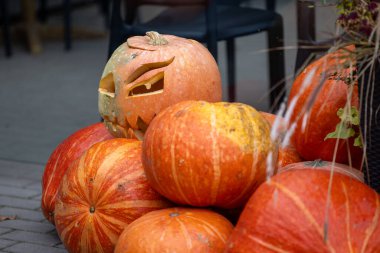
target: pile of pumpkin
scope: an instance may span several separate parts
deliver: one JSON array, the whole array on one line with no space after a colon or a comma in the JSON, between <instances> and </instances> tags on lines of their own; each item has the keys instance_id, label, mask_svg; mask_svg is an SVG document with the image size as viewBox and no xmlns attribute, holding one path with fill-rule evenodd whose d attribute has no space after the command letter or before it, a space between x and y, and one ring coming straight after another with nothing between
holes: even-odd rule
<instances>
[{"instance_id":1,"label":"pile of pumpkin","mask_svg":"<svg viewBox=\"0 0 380 253\"><path fill-rule=\"evenodd\" d=\"M344 139L326 138L341 121L337 114L338 109L346 106L348 89L355 94L350 105L358 105L357 87L349 87L342 78L321 79L327 66L335 65L334 54L327 55L311 64L296 79L291 92L288 107L294 113L287 113L284 118L259 111L245 104L221 102L221 80L216 62L204 46L195 41L152 32L144 36L131 37L116 50L105 67L99 86L99 111L105 121L79 130L61 143L54 151L48 161L43 178L42 210L46 218L55 225L59 236L69 252L114 252L118 253L169 252L252 252L262 253L380 252L380 203L378 194L363 183L362 173L353 167L361 162L361 150L353 145L355 136L351 135ZM303 109L316 89L320 90L309 110ZM343 70L337 74L345 75Z\"/></svg>"}]
</instances>

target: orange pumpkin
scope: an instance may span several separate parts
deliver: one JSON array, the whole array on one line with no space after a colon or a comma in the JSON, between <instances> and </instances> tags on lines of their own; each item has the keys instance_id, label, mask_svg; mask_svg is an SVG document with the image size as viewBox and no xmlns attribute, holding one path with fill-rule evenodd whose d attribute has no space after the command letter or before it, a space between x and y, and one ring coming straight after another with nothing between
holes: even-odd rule
<instances>
[{"instance_id":1,"label":"orange pumpkin","mask_svg":"<svg viewBox=\"0 0 380 253\"><path fill-rule=\"evenodd\" d=\"M58 234L68 251L72 253L95 253L99 252L106 253L112 253L118 238L125 227L130 223L144 214L169 206L168 202L155 192L149 185L144 174L141 162L141 142L136 140L118 139L112 139L94 145L75 161L65 175L58 190L55 212L55 222Z\"/></svg>"},{"instance_id":2,"label":"orange pumpkin","mask_svg":"<svg viewBox=\"0 0 380 253\"><path fill-rule=\"evenodd\" d=\"M300 162L303 160L299 157L298 153L291 139L291 142L285 146L280 146L278 150L278 153L277 168L281 168L287 165L294 163ZM260 112L265 119L269 122L272 127L276 120L278 120L278 125L277 130L278 128L280 138L282 138L285 134L287 130L287 127L285 122L283 118L280 116L269 113L264 112Z\"/></svg>"},{"instance_id":3,"label":"orange pumpkin","mask_svg":"<svg viewBox=\"0 0 380 253\"><path fill-rule=\"evenodd\" d=\"M266 179L266 159L270 152L276 160L277 151L270 137L270 127L267 121L254 109L247 105L236 103L210 103L202 101L184 101L168 108L161 113L153 120L146 133L143 144L143 164L147 177L153 188L164 196L177 203L198 206L216 206L224 208L233 208L243 206L256 187Z\"/></svg>"},{"instance_id":4,"label":"orange pumpkin","mask_svg":"<svg viewBox=\"0 0 380 253\"><path fill-rule=\"evenodd\" d=\"M353 160L361 160L361 149L353 146L354 140L354 136L347 140L331 138L325 139L328 134L334 132L338 123L341 121L337 114L338 110L345 107L348 102L354 107L359 108L359 100L357 83L352 84L349 80L353 78L350 69L343 66L349 61L355 66L354 60L350 60L346 55L345 51L339 51L334 53L330 53L308 65L303 72L299 74L295 80L291 89L288 101L288 108L295 108L291 115L291 122L295 122L296 126L293 138L295 147L300 155L304 160L311 160L320 159L330 161L334 160L339 163L349 163L349 157L351 156ZM315 95L315 99L310 108L308 114L304 112ZM348 94L352 91L352 95ZM350 96L350 100L346 99Z\"/></svg>"},{"instance_id":5,"label":"orange pumpkin","mask_svg":"<svg viewBox=\"0 0 380 253\"><path fill-rule=\"evenodd\" d=\"M94 144L101 141L113 138L102 123L97 123L79 130L71 135L56 147L56 148L50 156L47 162L42 179L42 187L41 208L45 217L52 223L54 224L54 217L55 201L59 185L65 173L73 161L78 158L89 148Z\"/></svg>"},{"instance_id":6,"label":"orange pumpkin","mask_svg":"<svg viewBox=\"0 0 380 253\"><path fill-rule=\"evenodd\" d=\"M371 253L380 252L380 202L379 195L366 185L355 178L347 175L345 170L336 170L331 181L331 171L317 169L313 164L304 163L304 169L293 169L278 174L260 186L248 202L227 244L225 252L232 253L237 252L241 253L248 252L273 253L283 252L312 253L343 253L352 252Z\"/></svg>"},{"instance_id":7,"label":"orange pumpkin","mask_svg":"<svg viewBox=\"0 0 380 253\"><path fill-rule=\"evenodd\" d=\"M137 36L129 38L126 42L117 48L106 65L99 86L99 111L110 131L114 136L121 137L134 135L141 136L155 115L168 106L186 100L204 100L212 102L220 101L222 96L221 85L221 79L217 64L212 56L204 46L196 41L169 35L161 35L155 32L148 32L146 36Z\"/></svg>"},{"instance_id":8,"label":"orange pumpkin","mask_svg":"<svg viewBox=\"0 0 380 253\"><path fill-rule=\"evenodd\" d=\"M115 253L139 253L162 252L175 252L188 253L199 252L215 253L224 252L225 244L233 228L232 224L222 216L209 210L182 208L171 208L151 212L134 221L124 230L119 239L116 246Z\"/></svg>"}]
</instances>

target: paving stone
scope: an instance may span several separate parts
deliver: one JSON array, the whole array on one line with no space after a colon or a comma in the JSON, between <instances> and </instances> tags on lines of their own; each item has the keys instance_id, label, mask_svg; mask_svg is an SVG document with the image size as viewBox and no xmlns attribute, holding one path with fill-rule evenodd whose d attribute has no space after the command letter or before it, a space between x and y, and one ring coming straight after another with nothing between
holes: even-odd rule
<instances>
[{"instance_id":1,"label":"paving stone","mask_svg":"<svg viewBox=\"0 0 380 253\"><path fill-rule=\"evenodd\" d=\"M36 190L28 189L24 189L8 186L4 186L0 185L0 191L1 195L17 197L26 198L33 197L39 194L40 192Z\"/></svg>"},{"instance_id":2,"label":"paving stone","mask_svg":"<svg viewBox=\"0 0 380 253\"><path fill-rule=\"evenodd\" d=\"M37 200L18 198L5 196L1 196L0 194L0 206L4 206L11 207L27 209L34 210L40 207L41 204L39 200Z\"/></svg>"},{"instance_id":3,"label":"paving stone","mask_svg":"<svg viewBox=\"0 0 380 253\"><path fill-rule=\"evenodd\" d=\"M4 249L6 252L19 253L23 253L27 252L30 253L66 253L68 252L64 249L52 247L48 247L40 245L33 244L27 243L19 243Z\"/></svg>"},{"instance_id":4,"label":"paving stone","mask_svg":"<svg viewBox=\"0 0 380 253\"><path fill-rule=\"evenodd\" d=\"M44 217L42 213L41 212L23 209L12 208L8 207L3 207L5 208L0 208L0 215L7 215L11 216L16 215L16 219L36 221L40 221L44 220Z\"/></svg>"},{"instance_id":5,"label":"paving stone","mask_svg":"<svg viewBox=\"0 0 380 253\"><path fill-rule=\"evenodd\" d=\"M19 178L39 180L40 180L43 173L44 167L43 165L37 164L25 163L12 161L2 160L1 158L0 163L0 177Z\"/></svg>"},{"instance_id":6,"label":"paving stone","mask_svg":"<svg viewBox=\"0 0 380 253\"><path fill-rule=\"evenodd\" d=\"M25 188L29 189L33 189L38 191L41 192L42 192L42 189L41 180L37 180L39 181L32 181L33 183L26 185Z\"/></svg>"},{"instance_id":7,"label":"paving stone","mask_svg":"<svg viewBox=\"0 0 380 253\"><path fill-rule=\"evenodd\" d=\"M8 220L6 221L0 222L0 229L3 228L17 229L18 230L29 231L42 233L46 233L51 231L55 229L55 228L52 224L48 224L39 222L28 221L22 220Z\"/></svg>"},{"instance_id":8,"label":"paving stone","mask_svg":"<svg viewBox=\"0 0 380 253\"><path fill-rule=\"evenodd\" d=\"M2 249L8 247L17 243L17 242L5 239L1 239L0 237L0 249Z\"/></svg>"},{"instance_id":9,"label":"paving stone","mask_svg":"<svg viewBox=\"0 0 380 253\"><path fill-rule=\"evenodd\" d=\"M39 194L35 196L30 199L41 201L42 195L43 194Z\"/></svg>"},{"instance_id":10,"label":"paving stone","mask_svg":"<svg viewBox=\"0 0 380 253\"><path fill-rule=\"evenodd\" d=\"M4 228L0 227L0 235L3 234L7 233L11 231L12 231L12 229L6 228Z\"/></svg>"},{"instance_id":11,"label":"paving stone","mask_svg":"<svg viewBox=\"0 0 380 253\"><path fill-rule=\"evenodd\" d=\"M27 178L40 181L42 178L43 173L43 169L38 169L40 170L31 170L27 171L27 175L26 173L25 178Z\"/></svg>"},{"instance_id":12,"label":"paving stone","mask_svg":"<svg viewBox=\"0 0 380 253\"><path fill-rule=\"evenodd\" d=\"M4 177L0 177L0 185L7 186L11 186L18 187L22 188L35 182L34 180L21 178L16 178Z\"/></svg>"},{"instance_id":13,"label":"paving stone","mask_svg":"<svg viewBox=\"0 0 380 253\"><path fill-rule=\"evenodd\" d=\"M65 244L61 243L57 245L54 247L65 249L64 245Z\"/></svg>"},{"instance_id":14,"label":"paving stone","mask_svg":"<svg viewBox=\"0 0 380 253\"><path fill-rule=\"evenodd\" d=\"M17 241L43 245L52 246L56 245L60 243L60 239L56 236L52 234L44 233L39 233L23 231L21 231L17 230L12 232L1 235L2 240L3 239L7 239Z\"/></svg>"}]
</instances>

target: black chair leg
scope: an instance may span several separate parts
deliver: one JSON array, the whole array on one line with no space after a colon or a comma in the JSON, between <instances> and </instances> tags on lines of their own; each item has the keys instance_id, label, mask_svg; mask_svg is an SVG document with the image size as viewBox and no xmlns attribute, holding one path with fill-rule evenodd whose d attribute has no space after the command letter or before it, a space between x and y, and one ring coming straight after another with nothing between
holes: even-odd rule
<instances>
[{"instance_id":1,"label":"black chair leg","mask_svg":"<svg viewBox=\"0 0 380 253\"><path fill-rule=\"evenodd\" d=\"M316 39L316 30L315 25L316 19L315 6L315 2L310 0L305 0L301 1L297 0L297 23L298 45L296 61L295 70L296 74L305 63L306 60L313 60L312 53L316 50L302 48L303 45L307 45L308 42L314 42Z\"/></svg>"},{"instance_id":2,"label":"black chair leg","mask_svg":"<svg viewBox=\"0 0 380 253\"><path fill-rule=\"evenodd\" d=\"M110 37L108 49L108 55L107 60L111 57L113 53L120 45L126 41L126 39L132 34L129 34L128 28L124 25L120 10L121 0L112 0L111 14L110 27L112 28L110 31Z\"/></svg>"},{"instance_id":3,"label":"black chair leg","mask_svg":"<svg viewBox=\"0 0 380 253\"><path fill-rule=\"evenodd\" d=\"M109 26L110 18L109 12L110 14L109 5L109 0L98 0L98 3L101 11L104 16L105 24L105 26L108 30Z\"/></svg>"},{"instance_id":4,"label":"black chair leg","mask_svg":"<svg viewBox=\"0 0 380 253\"><path fill-rule=\"evenodd\" d=\"M217 39L212 39L207 41L207 47L210 52L213 56L217 63L218 61L218 54L217 43L219 43L215 40Z\"/></svg>"},{"instance_id":5,"label":"black chair leg","mask_svg":"<svg viewBox=\"0 0 380 253\"><path fill-rule=\"evenodd\" d=\"M41 22L44 23L47 21L47 5L46 0L40 0L39 3L39 8L38 17Z\"/></svg>"},{"instance_id":6,"label":"black chair leg","mask_svg":"<svg viewBox=\"0 0 380 253\"><path fill-rule=\"evenodd\" d=\"M279 107L285 95L285 65L284 46L283 25L282 18L278 17L276 21L276 25L268 31L268 40L269 56L269 60L270 90L270 103L273 111L276 111Z\"/></svg>"},{"instance_id":7,"label":"black chair leg","mask_svg":"<svg viewBox=\"0 0 380 253\"><path fill-rule=\"evenodd\" d=\"M11 35L10 34L10 23L8 5L7 0L0 0L1 7L0 5L2 19L3 23L3 34L5 50L5 55L9 58L12 54Z\"/></svg>"},{"instance_id":8,"label":"black chair leg","mask_svg":"<svg viewBox=\"0 0 380 253\"><path fill-rule=\"evenodd\" d=\"M70 50L71 48L71 27L70 6L70 0L64 0L64 40L64 46L65 50Z\"/></svg>"},{"instance_id":9,"label":"black chair leg","mask_svg":"<svg viewBox=\"0 0 380 253\"><path fill-rule=\"evenodd\" d=\"M228 83L228 101L230 102L234 102L236 98L236 85L235 73L236 69L235 64L236 60L235 57L235 41L234 39L230 39L226 41L227 55L227 63Z\"/></svg>"}]
</instances>

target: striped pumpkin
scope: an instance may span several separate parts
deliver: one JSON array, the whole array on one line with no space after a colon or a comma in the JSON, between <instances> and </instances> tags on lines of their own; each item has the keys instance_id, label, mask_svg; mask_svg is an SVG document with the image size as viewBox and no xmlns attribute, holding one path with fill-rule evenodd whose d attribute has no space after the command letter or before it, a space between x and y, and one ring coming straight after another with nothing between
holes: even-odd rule
<instances>
[{"instance_id":1,"label":"striped pumpkin","mask_svg":"<svg viewBox=\"0 0 380 253\"><path fill-rule=\"evenodd\" d=\"M75 161L65 175L58 190L55 213L55 222L58 234L69 252L94 253L100 252L107 253L112 253L117 240L124 228L130 223L144 214L152 211L166 207L170 205L148 185L141 162L141 142L136 140L118 139L112 139L94 145Z\"/></svg>"},{"instance_id":2,"label":"striped pumpkin","mask_svg":"<svg viewBox=\"0 0 380 253\"><path fill-rule=\"evenodd\" d=\"M227 240L233 228L232 224L225 218L218 214L208 210L184 208L169 208L148 213L132 223L124 230L119 239L114 253L131 253L172 252L191 253L195 252L212 253L223 252Z\"/></svg>"},{"instance_id":3,"label":"striped pumpkin","mask_svg":"<svg viewBox=\"0 0 380 253\"><path fill-rule=\"evenodd\" d=\"M45 217L54 224L54 215L55 201L59 185L66 171L74 160L78 158L88 149L94 144L101 141L113 138L108 132L103 123L97 123L79 130L74 133L57 146L49 158L45 168L42 180L42 189L41 208Z\"/></svg>"},{"instance_id":4,"label":"striped pumpkin","mask_svg":"<svg viewBox=\"0 0 380 253\"><path fill-rule=\"evenodd\" d=\"M380 252L380 204L379 195L373 190L352 176L348 176L346 170L336 170L331 181L330 172L323 169L306 169L307 163L303 163L304 169L292 169L282 172L260 186L248 202L227 244L226 252L231 253L259 252L264 253L367 253Z\"/></svg>"},{"instance_id":5,"label":"striped pumpkin","mask_svg":"<svg viewBox=\"0 0 380 253\"><path fill-rule=\"evenodd\" d=\"M146 133L143 144L143 163L147 177L153 188L166 197L179 204L186 204L196 206L216 206L226 208L233 208L243 206L257 186L265 180L267 155L271 152L276 156L275 147L270 138L270 127L267 121L254 109L248 105L228 103L211 103L200 101L184 101L168 108L157 116L152 122Z\"/></svg>"}]
</instances>

